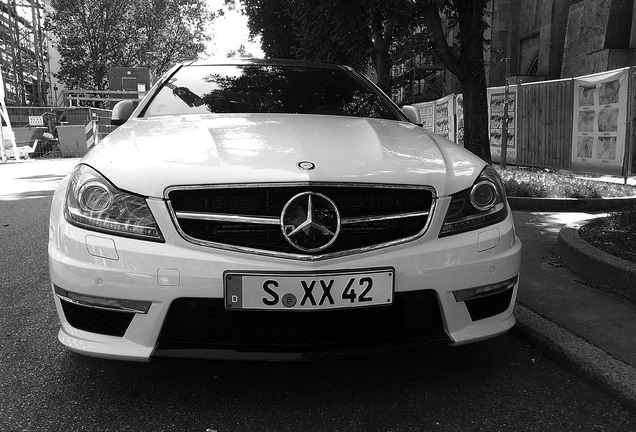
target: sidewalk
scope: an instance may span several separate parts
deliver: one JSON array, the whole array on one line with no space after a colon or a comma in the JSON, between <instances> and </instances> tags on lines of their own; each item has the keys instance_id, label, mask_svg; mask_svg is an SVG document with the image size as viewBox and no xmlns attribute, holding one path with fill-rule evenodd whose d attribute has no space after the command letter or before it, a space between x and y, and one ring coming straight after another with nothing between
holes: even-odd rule
<instances>
[{"instance_id":1,"label":"sidewalk","mask_svg":"<svg viewBox=\"0 0 636 432\"><path fill-rule=\"evenodd\" d=\"M514 211L517 234L523 243L520 287L515 312L518 321L513 331L563 359L584 375L604 387L625 402L636 407L636 304L595 288L566 268L556 255L556 244L559 233L564 226L599 216L593 213L522 211ZM0 163L0 200L51 196L56 185L75 165L79 159L43 159Z\"/></svg>"},{"instance_id":2,"label":"sidewalk","mask_svg":"<svg viewBox=\"0 0 636 432\"><path fill-rule=\"evenodd\" d=\"M568 224L585 221L598 215L589 213L551 213L514 211L517 234L523 243L520 290L518 295L516 313L518 323L515 330L543 344L546 348L571 362L575 368L631 405L636 406L636 304L627 301L595 288L566 268L555 254L556 241L561 229Z\"/></svg>"},{"instance_id":3,"label":"sidewalk","mask_svg":"<svg viewBox=\"0 0 636 432\"><path fill-rule=\"evenodd\" d=\"M0 200L5 200L31 198L35 198L47 196L51 196L57 185L72 169L78 162L80 158L66 158L64 159L44 159L10 160L6 162L0 162Z\"/></svg>"}]
</instances>

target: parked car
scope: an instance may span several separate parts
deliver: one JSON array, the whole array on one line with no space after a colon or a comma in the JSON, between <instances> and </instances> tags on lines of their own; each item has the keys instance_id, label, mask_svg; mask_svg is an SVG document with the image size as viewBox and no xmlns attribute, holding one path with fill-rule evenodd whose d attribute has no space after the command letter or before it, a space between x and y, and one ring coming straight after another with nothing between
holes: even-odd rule
<instances>
[{"instance_id":1,"label":"parked car","mask_svg":"<svg viewBox=\"0 0 636 432\"><path fill-rule=\"evenodd\" d=\"M291 61L231 59L219 62L201 61L177 65L160 79L136 108L130 101L120 102L113 111L113 121L122 125L91 150L59 185L51 203L49 252L51 284L61 324L58 339L70 350L90 356L146 361L156 356L250 359L309 359L363 352L369 350L439 344L462 345L503 334L515 324L513 311L519 279L521 241L516 237L511 213L499 176L488 164L457 145L422 129L413 106L401 110L364 76L347 67Z\"/></svg>"}]
</instances>

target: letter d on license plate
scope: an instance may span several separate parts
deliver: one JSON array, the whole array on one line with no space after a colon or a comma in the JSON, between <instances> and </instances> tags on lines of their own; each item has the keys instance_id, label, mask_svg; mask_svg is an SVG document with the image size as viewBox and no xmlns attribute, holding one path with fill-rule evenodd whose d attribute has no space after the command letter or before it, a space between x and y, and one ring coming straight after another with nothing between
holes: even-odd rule
<instances>
[{"instance_id":1,"label":"letter d on license plate","mask_svg":"<svg viewBox=\"0 0 636 432\"><path fill-rule=\"evenodd\" d=\"M267 273L225 272L224 277L225 308L237 310L243 309L276 310L311 310L347 308L386 305L392 304L393 298L395 272L393 268L383 268L352 271L317 273Z\"/></svg>"}]
</instances>

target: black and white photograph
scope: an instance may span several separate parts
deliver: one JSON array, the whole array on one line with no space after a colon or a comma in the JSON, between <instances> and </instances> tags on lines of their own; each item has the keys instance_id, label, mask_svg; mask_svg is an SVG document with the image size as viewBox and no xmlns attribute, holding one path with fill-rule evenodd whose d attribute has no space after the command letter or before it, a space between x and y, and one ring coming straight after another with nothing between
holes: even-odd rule
<instances>
[{"instance_id":1,"label":"black and white photograph","mask_svg":"<svg viewBox=\"0 0 636 432\"><path fill-rule=\"evenodd\" d=\"M636 1L460 0L0 0L0 432L632 432L636 430L636 65Z\"/></svg>"}]
</instances>

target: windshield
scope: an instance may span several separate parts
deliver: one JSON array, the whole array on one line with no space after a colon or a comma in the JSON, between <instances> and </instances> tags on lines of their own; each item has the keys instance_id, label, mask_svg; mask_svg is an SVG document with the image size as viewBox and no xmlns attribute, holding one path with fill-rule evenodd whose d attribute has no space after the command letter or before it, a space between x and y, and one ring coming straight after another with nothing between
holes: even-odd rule
<instances>
[{"instance_id":1,"label":"windshield","mask_svg":"<svg viewBox=\"0 0 636 432\"><path fill-rule=\"evenodd\" d=\"M313 67L249 65L212 66L198 65L180 68L158 92L144 110L146 117L187 114L228 113L275 113L333 115L380 118L401 120L390 104L370 85L347 70Z\"/></svg>"}]
</instances>

